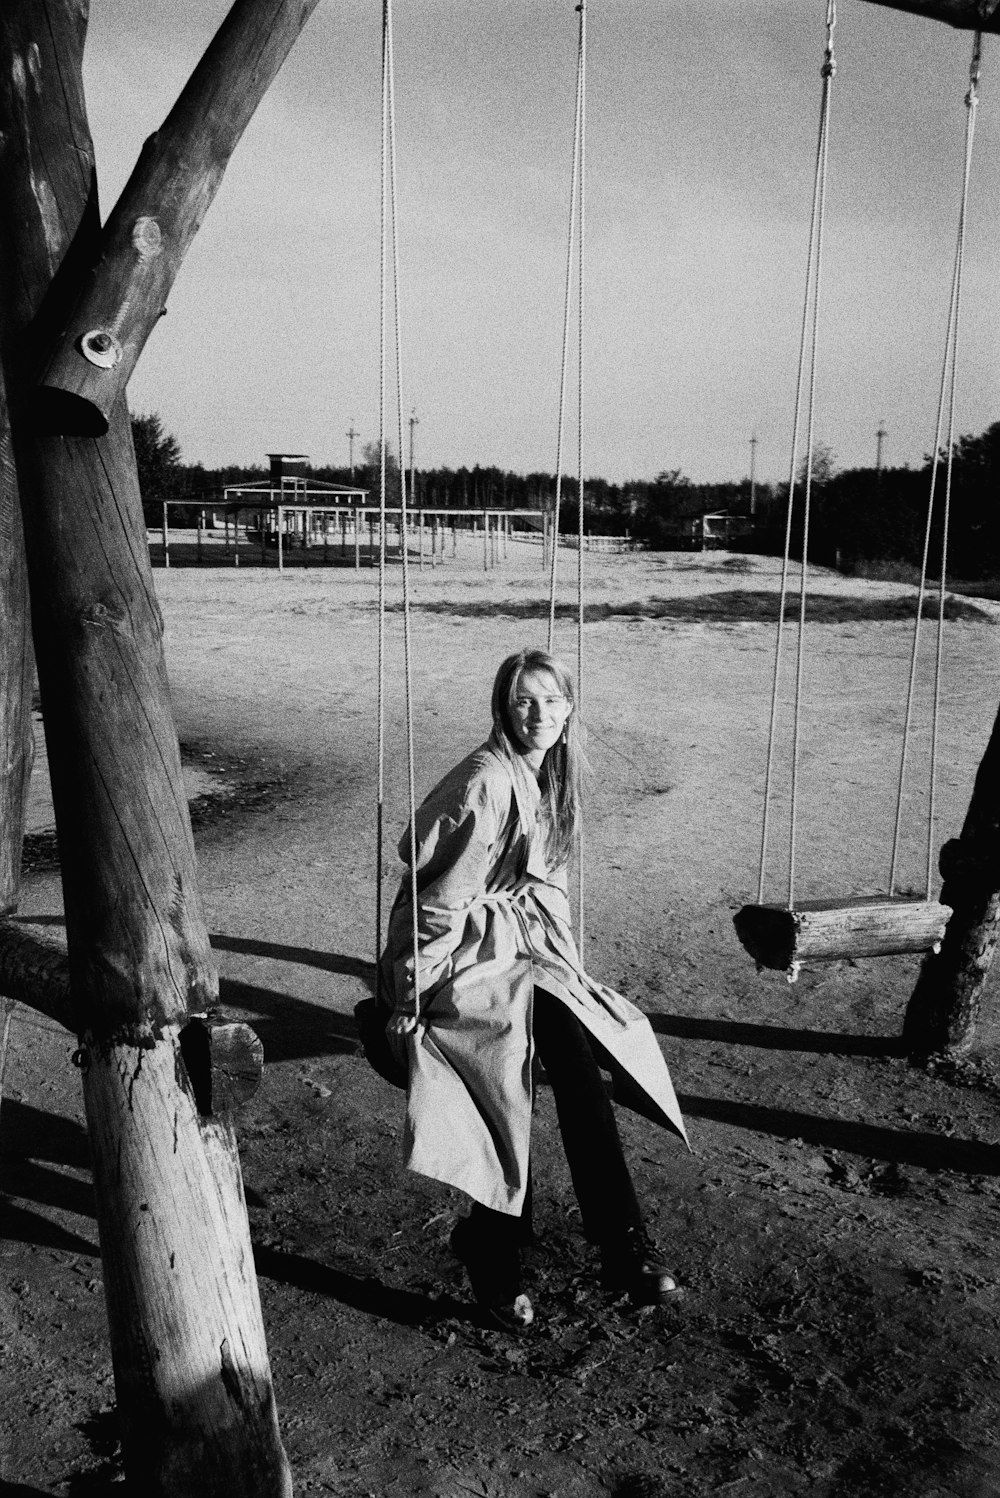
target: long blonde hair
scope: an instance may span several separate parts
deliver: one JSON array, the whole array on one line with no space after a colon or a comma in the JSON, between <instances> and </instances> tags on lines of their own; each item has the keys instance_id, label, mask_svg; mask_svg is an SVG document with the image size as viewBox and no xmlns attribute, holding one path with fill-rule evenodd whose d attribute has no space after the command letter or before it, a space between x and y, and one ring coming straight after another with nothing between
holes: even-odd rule
<instances>
[{"instance_id":1,"label":"long blonde hair","mask_svg":"<svg viewBox=\"0 0 1000 1498\"><path fill-rule=\"evenodd\" d=\"M514 727L513 707L524 674L533 672L547 675L555 682L561 695L569 702L571 710L559 741L545 753L538 779L545 825L545 857L551 869L560 868L569 860L580 819L580 781L586 762L583 753L572 676L567 666L542 649L524 649L504 659L494 681L491 704L495 739L503 752L516 764L523 760L523 749Z\"/></svg>"}]
</instances>

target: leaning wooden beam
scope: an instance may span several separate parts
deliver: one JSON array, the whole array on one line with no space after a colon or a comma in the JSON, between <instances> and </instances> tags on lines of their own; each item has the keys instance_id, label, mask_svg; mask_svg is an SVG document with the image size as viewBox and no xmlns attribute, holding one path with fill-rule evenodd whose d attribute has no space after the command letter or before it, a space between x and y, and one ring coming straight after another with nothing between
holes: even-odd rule
<instances>
[{"instance_id":1,"label":"leaning wooden beam","mask_svg":"<svg viewBox=\"0 0 1000 1498\"><path fill-rule=\"evenodd\" d=\"M160 129L147 140L134 171L106 223L90 269L42 374L37 398L41 417L57 432L100 436L108 430L109 418L160 315L187 250L215 194L233 150L318 0L237 0Z\"/></svg>"},{"instance_id":2,"label":"leaning wooden beam","mask_svg":"<svg viewBox=\"0 0 1000 1498\"><path fill-rule=\"evenodd\" d=\"M0 289L0 334L22 508L36 650L61 858L70 967L126 1473L131 1489L153 1498L283 1498L292 1488L278 1429L235 1138L229 1122L203 1112L180 1039L192 1017L211 1009L218 987L198 890L193 845L163 657L161 616L155 599L127 410L120 395L109 409L107 434L97 440L39 433L33 403L38 353L47 328L63 326L81 269L94 265L99 235L92 150L81 87L87 7L78 0L8 0L0 9L0 261L8 270ZM242 85L220 79L220 98Z\"/></svg>"},{"instance_id":3,"label":"leaning wooden beam","mask_svg":"<svg viewBox=\"0 0 1000 1498\"><path fill-rule=\"evenodd\" d=\"M34 674L27 578L21 518L5 394L0 381L0 916L16 910L19 899L22 851L34 750L31 714Z\"/></svg>"},{"instance_id":4,"label":"leaning wooden beam","mask_svg":"<svg viewBox=\"0 0 1000 1498\"><path fill-rule=\"evenodd\" d=\"M911 13L926 18L945 22L956 28L989 32L1000 32L1000 0L870 0L870 2Z\"/></svg>"},{"instance_id":5,"label":"leaning wooden beam","mask_svg":"<svg viewBox=\"0 0 1000 1498\"><path fill-rule=\"evenodd\" d=\"M1000 935L1000 717L999 713L975 780L972 796L959 838L945 844L940 854L940 870L943 877L942 898L955 908L939 952L926 957L905 1015L903 1035L908 1052L917 1059L939 1054L959 1056L968 1051L974 1042L981 997Z\"/></svg>"},{"instance_id":6,"label":"leaning wooden beam","mask_svg":"<svg viewBox=\"0 0 1000 1498\"><path fill-rule=\"evenodd\" d=\"M794 982L801 963L891 955L926 950L941 942L951 912L946 905L931 901L916 901L875 897L841 902L802 902L793 909L776 905L747 905L733 918L737 934L759 967L786 971Z\"/></svg>"}]
</instances>

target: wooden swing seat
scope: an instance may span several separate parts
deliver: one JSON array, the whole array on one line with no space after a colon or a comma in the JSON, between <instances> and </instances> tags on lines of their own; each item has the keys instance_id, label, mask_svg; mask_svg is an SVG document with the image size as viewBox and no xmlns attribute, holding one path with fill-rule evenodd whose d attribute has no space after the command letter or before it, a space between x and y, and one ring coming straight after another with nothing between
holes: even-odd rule
<instances>
[{"instance_id":1,"label":"wooden swing seat","mask_svg":"<svg viewBox=\"0 0 1000 1498\"><path fill-rule=\"evenodd\" d=\"M773 904L743 906L733 919L738 937L759 968L785 971L793 982L802 963L902 954L939 948L952 908L935 901L896 896L874 896L845 900L802 901L794 908Z\"/></svg>"}]
</instances>

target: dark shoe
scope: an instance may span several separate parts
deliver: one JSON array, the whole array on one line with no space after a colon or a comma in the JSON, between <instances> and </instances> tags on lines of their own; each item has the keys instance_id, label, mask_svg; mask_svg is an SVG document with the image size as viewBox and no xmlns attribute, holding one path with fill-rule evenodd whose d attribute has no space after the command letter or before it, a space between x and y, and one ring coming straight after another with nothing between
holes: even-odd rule
<instances>
[{"instance_id":1,"label":"dark shoe","mask_svg":"<svg viewBox=\"0 0 1000 1498\"><path fill-rule=\"evenodd\" d=\"M493 1247L486 1247L470 1218L461 1218L453 1229L449 1241L453 1252L466 1269L474 1296L491 1323L506 1331L523 1332L533 1323L534 1311L530 1299L521 1289L519 1254L516 1249L501 1254Z\"/></svg>"},{"instance_id":2,"label":"dark shoe","mask_svg":"<svg viewBox=\"0 0 1000 1498\"><path fill-rule=\"evenodd\" d=\"M534 1310L528 1295L522 1292L515 1297L512 1303L492 1303L480 1302L488 1319L502 1330L514 1333L522 1333L530 1327L534 1320Z\"/></svg>"},{"instance_id":3,"label":"dark shoe","mask_svg":"<svg viewBox=\"0 0 1000 1498\"><path fill-rule=\"evenodd\" d=\"M661 1261L660 1251L643 1228L629 1228L622 1237L604 1243L601 1247L601 1284L604 1289L618 1293L627 1293L632 1303L636 1305L662 1304L681 1293L672 1275Z\"/></svg>"}]
</instances>

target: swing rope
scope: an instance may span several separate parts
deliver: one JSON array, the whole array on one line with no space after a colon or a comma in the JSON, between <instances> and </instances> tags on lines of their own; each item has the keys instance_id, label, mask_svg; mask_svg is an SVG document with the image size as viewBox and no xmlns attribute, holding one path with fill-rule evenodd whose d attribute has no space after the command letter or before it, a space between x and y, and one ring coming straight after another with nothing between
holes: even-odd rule
<instances>
[{"instance_id":1,"label":"swing rope","mask_svg":"<svg viewBox=\"0 0 1000 1498\"><path fill-rule=\"evenodd\" d=\"M807 562L813 458L819 309L821 285L823 232L825 218L832 83L836 73L834 46L836 0L828 0L819 129L810 221L805 290L798 359L785 536L780 591L778 625L773 674L760 853L757 904L763 902L769 836L780 680L784 641L785 608L788 589L796 474L804 392L807 348L809 352L809 391L804 491L798 644L795 692L789 842L788 909L794 902L799 756L807 582Z\"/></svg>"},{"instance_id":2,"label":"swing rope","mask_svg":"<svg viewBox=\"0 0 1000 1498\"><path fill-rule=\"evenodd\" d=\"M586 114L586 0L575 6L579 17L575 111L567 245L557 431L556 478L551 537L547 650L553 653L556 606L559 532L566 397L569 357L569 334L572 294L574 246L577 252L578 317L577 330L577 481L578 510L577 539L577 649L576 653L577 713L582 711L583 690L584 558L584 484L583 451L585 267L585 136ZM582 824L577 832L577 942L582 960L584 948L584 848Z\"/></svg>"},{"instance_id":3,"label":"swing rope","mask_svg":"<svg viewBox=\"0 0 1000 1498\"><path fill-rule=\"evenodd\" d=\"M934 677L926 861L925 898L930 899L933 875L933 850L936 815L936 789L943 660L943 634L947 556L954 454L956 375L968 201L982 49L982 33L977 31L974 37L968 89L965 97L966 119L964 162L958 229L935 431L923 551L911 656L889 878L889 895L895 894L908 751L910 744L920 632L926 588L929 552L946 401L948 406L947 454L942 519L942 539Z\"/></svg>"},{"instance_id":4,"label":"swing rope","mask_svg":"<svg viewBox=\"0 0 1000 1498\"><path fill-rule=\"evenodd\" d=\"M409 569L408 558L408 512L403 462L403 398L401 325L392 18L391 0L383 0L380 270L380 387L379 392L380 524L377 713L378 751L378 789L376 871L376 966L381 952L382 932L382 886L384 859L385 675L385 585L387 537L387 459L385 433L388 244L391 239L392 258L400 505L406 740L409 817L409 865L412 920L414 1011L419 1018L420 1002L417 883L416 810Z\"/></svg>"},{"instance_id":5,"label":"swing rope","mask_svg":"<svg viewBox=\"0 0 1000 1498\"><path fill-rule=\"evenodd\" d=\"M561 498L566 395L569 358L569 338L573 269L573 255L576 238L576 218L579 198L582 207L581 188L585 66L585 7L582 3L576 7L580 15L570 197L570 207L567 245L557 429L556 480L552 517L549 589L549 608L547 650L551 654L553 650L556 606L559 525ZM580 271L582 276L582 229L581 225L580 248ZM581 319L582 315L583 286L580 282ZM581 320L580 356L582 361L582 324Z\"/></svg>"}]
</instances>

